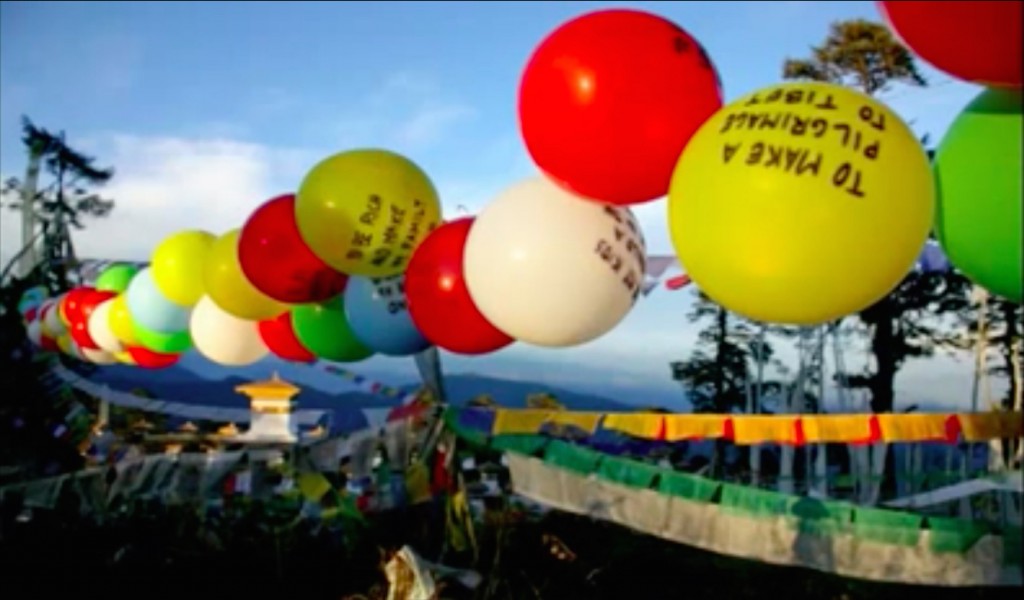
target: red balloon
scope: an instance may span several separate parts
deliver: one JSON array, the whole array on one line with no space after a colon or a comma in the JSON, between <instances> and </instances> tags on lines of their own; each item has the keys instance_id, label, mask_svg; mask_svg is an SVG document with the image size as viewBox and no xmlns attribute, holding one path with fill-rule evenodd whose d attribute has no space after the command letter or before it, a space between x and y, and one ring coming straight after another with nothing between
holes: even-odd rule
<instances>
[{"instance_id":1,"label":"red balloon","mask_svg":"<svg viewBox=\"0 0 1024 600\"><path fill-rule=\"evenodd\" d=\"M481 313L471 298L464 279L463 262L465 244L474 219L466 217L442 225L431 232L413 253L405 274L405 290L409 313L418 330L432 343L451 352L470 355L488 353L509 345L514 340L491 324Z\"/></svg>"},{"instance_id":2,"label":"red balloon","mask_svg":"<svg viewBox=\"0 0 1024 600\"><path fill-rule=\"evenodd\" d=\"M69 334L74 342L76 342L80 348L99 349L99 347L91 337L88 331L87 321L80 319L71 323L69 327Z\"/></svg>"},{"instance_id":3,"label":"red balloon","mask_svg":"<svg viewBox=\"0 0 1024 600\"><path fill-rule=\"evenodd\" d=\"M41 342L40 346L43 351L56 352L60 350L59 346L56 341L56 339L43 334L41 337Z\"/></svg>"},{"instance_id":4,"label":"red balloon","mask_svg":"<svg viewBox=\"0 0 1024 600\"><path fill-rule=\"evenodd\" d=\"M334 270L316 256L308 247L301 237L296 223L294 210L295 200L294 195L283 195L267 201L251 215L241 230L238 249L240 263L244 274L253 286L268 296L283 303L295 304L319 302L335 297L345 289L347 275Z\"/></svg>"},{"instance_id":5,"label":"red balloon","mask_svg":"<svg viewBox=\"0 0 1024 600\"><path fill-rule=\"evenodd\" d=\"M700 43L675 23L643 11L614 9L593 12L567 22L550 34L536 49L523 72L519 93L519 114L521 129L528 151L539 168L564 187L587 198L620 206L639 203L666 196L677 159L696 130L722 106L722 92L717 72Z\"/></svg>"},{"instance_id":6,"label":"red balloon","mask_svg":"<svg viewBox=\"0 0 1024 600\"><path fill-rule=\"evenodd\" d=\"M1021 88L1024 68L1022 45L1022 21L1024 17L1024 1L913 1L878 1L879 9L895 33L908 48L932 65L956 78L992 87Z\"/></svg>"},{"instance_id":7,"label":"red balloon","mask_svg":"<svg viewBox=\"0 0 1024 600\"><path fill-rule=\"evenodd\" d=\"M99 347L91 337L88 330L88 319L99 304L118 295L111 291L99 291L92 288L84 288L75 298L75 306L73 312L69 314L69 328L72 339L82 348L99 349Z\"/></svg>"},{"instance_id":8,"label":"red balloon","mask_svg":"<svg viewBox=\"0 0 1024 600\"><path fill-rule=\"evenodd\" d=\"M100 304L119 295L112 291L102 291L89 288L88 294L83 294L79 304L79 313L81 317L87 320L98 306Z\"/></svg>"},{"instance_id":9,"label":"red balloon","mask_svg":"<svg viewBox=\"0 0 1024 600\"><path fill-rule=\"evenodd\" d=\"M126 349L129 354L138 367L150 369L160 369L168 367L178 362L181 354L167 354L154 352L141 346L131 346Z\"/></svg>"},{"instance_id":10,"label":"red balloon","mask_svg":"<svg viewBox=\"0 0 1024 600\"><path fill-rule=\"evenodd\" d=\"M60 313L64 320L69 324L81 319L81 307L82 301L86 299L90 293L96 291L93 287L79 286L68 291L64 296L59 307Z\"/></svg>"},{"instance_id":11,"label":"red balloon","mask_svg":"<svg viewBox=\"0 0 1024 600\"><path fill-rule=\"evenodd\" d=\"M270 351L280 358L291 361L308 363L316 361L316 356L300 343L296 335L292 323L292 314L289 310L272 319L263 320L258 323L258 327L261 338Z\"/></svg>"}]
</instances>

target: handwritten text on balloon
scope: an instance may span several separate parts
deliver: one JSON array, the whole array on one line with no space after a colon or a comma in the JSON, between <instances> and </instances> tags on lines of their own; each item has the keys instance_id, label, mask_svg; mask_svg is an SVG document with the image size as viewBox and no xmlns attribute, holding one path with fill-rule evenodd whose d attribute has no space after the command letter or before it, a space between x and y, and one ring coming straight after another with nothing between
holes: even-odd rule
<instances>
[{"instance_id":1,"label":"handwritten text on balloon","mask_svg":"<svg viewBox=\"0 0 1024 600\"><path fill-rule=\"evenodd\" d=\"M373 278L370 280L373 284L375 289L375 296L382 300L387 302L388 313L393 315L408 309L404 284L404 276L397 277Z\"/></svg>"},{"instance_id":2,"label":"handwritten text on balloon","mask_svg":"<svg viewBox=\"0 0 1024 600\"><path fill-rule=\"evenodd\" d=\"M404 265L415 248L415 242L425 227L428 231L436 227L437 223L424 223L426 215L426 205L421 199L415 199L411 216L408 210L383 201L380 196L374 194L368 198L364 210L359 219L361 224L373 227L382 217L388 220L387 226L383 233L383 245L373 250L371 263L375 266L379 267L390 261L390 267L400 267ZM360 260L374 243L372 233L356 228L350 241L350 248L346 256L350 260Z\"/></svg>"},{"instance_id":3,"label":"handwritten text on balloon","mask_svg":"<svg viewBox=\"0 0 1024 600\"><path fill-rule=\"evenodd\" d=\"M719 132L722 136L731 132L782 131L795 139L793 144L768 143L764 141L723 143L722 164L730 164L737 153L747 145L743 165L778 169L796 176L810 175L819 176L827 154L798 145L800 138L833 139L842 151L853 152L854 156L825 171L831 173L831 184L860 199L866 196L862 171L854 165L861 158L871 161L877 160L881 150L881 140L877 137L886 131L886 116L866 104L857 110L861 123L847 123L830 117L829 113L838 109L832 94L818 94L813 90L791 89L776 89L764 95L754 94L743 106L752 108L726 115ZM812 108L822 114L814 116L785 110L787 106Z\"/></svg>"},{"instance_id":4,"label":"handwritten text on balloon","mask_svg":"<svg viewBox=\"0 0 1024 600\"><path fill-rule=\"evenodd\" d=\"M622 275L622 283L630 293L634 302L638 297L646 263L645 254L645 240L632 214L612 206L604 206L604 212L613 222L612 235L601 239L597 242L594 251L609 267L616 276Z\"/></svg>"}]
</instances>

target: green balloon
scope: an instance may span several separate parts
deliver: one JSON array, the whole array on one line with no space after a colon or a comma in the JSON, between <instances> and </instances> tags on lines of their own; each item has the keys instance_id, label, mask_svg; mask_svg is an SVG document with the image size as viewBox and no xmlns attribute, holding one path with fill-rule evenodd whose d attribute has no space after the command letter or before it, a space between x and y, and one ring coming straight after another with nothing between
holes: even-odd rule
<instances>
[{"instance_id":1,"label":"green balloon","mask_svg":"<svg viewBox=\"0 0 1024 600\"><path fill-rule=\"evenodd\" d=\"M1020 91L989 89L979 94L956 118L938 149L935 162L938 203L937 209L936 234L951 263L973 281L991 292L1016 302L1024 301L1024 286L1022 280L1022 95Z\"/></svg>"},{"instance_id":2,"label":"green balloon","mask_svg":"<svg viewBox=\"0 0 1024 600\"><path fill-rule=\"evenodd\" d=\"M302 345L319 358L337 362L356 362L372 356L373 352L357 339L346 318L343 297L339 295L333 299L320 303L297 305L292 310L292 323L296 336Z\"/></svg>"},{"instance_id":3,"label":"green balloon","mask_svg":"<svg viewBox=\"0 0 1024 600\"><path fill-rule=\"evenodd\" d=\"M133 321L133 332L139 344L145 348L154 352L166 354L174 354L181 353L192 347L192 340L188 330L170 333L157 332L146 328Z\"/></svg>"},{"instance_id":4,"label":"green balloon","mask_svg":"<svg viewBox=\"0 0 1024 600\"><path fill-rule=\"evenodd\" d=\"M130 282L140 269L130 264L114 264L103 271L96 280L94 287L100 291L112 291L118 293L124 293L127 289Z\"/></svg>"}]
</instances>

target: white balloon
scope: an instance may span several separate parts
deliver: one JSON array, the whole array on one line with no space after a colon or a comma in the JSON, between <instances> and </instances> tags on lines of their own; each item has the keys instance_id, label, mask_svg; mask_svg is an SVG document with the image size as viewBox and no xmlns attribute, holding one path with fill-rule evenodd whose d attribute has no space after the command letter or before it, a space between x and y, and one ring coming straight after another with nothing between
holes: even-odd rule
<instances>
[{"instance_id":1,"label":"white balloon","mask_svg":"<svg viewBox=\"0 0 1024 600\"><path fill-rule=\"evenodd\" d=\"M50 306L55 305L56 300L52 298L47 298L37 307L37 311L34 320L42 320L43 316L43 311L47 309Z\"/></svg>"},{"instance_id":2,"label":"white balloon","mask_svg":"<svg viewBox=\"0 0 1024 600\"><path fill-rule=\"evenodd\" d=\"M85 361L100 365L108 365L115 364L117 361L112 353L102 350L78 347L78 350L81 355L81 358Z\"/></svg>"},{"instance_id":3,"label":"white balloon","mask_svg":"<svg viewBox=\"0 0 1024 600\"><path fill-rule=\"evenodd\" d=\"M59 295L45 312L45 317L43 320L43 331L52 338L56 338L66 332L67 328L61 320L59 314L59 304L63 299L65 294Z\"/></svg>"},{"instance_id":4,"label":"white balloon","mask_svg":"<svg viewBox=\"0 0 1024 600\"><path fill-rule=\"evenodd\" d=\"M190 333L196 350L212 362L227 366L244 366L255 362L266 356L269 352L259 333L257 322L240 319L224 311L208 296L204 295L195 307L190 320Z\"/></svg>"},{"instance_id":5,"label":"white balloon","mask_svg":"<svg viewBox=\"0 0 1024 600\"><path fill-rule=\"evenodd\" d=\"M523 342L546 347L565 347L586 343L608 332L628 314L635 302L644 279L646 247L638 223L630 210L582 199L540 176L514 184L489 204L475 220L467 240L464 255L464 274L469 293L482 314L498 329Z\"/></svg>"},{"instance_id":6,"label":"white balloon","mask_svg":"<svg viewBox=\"0 0 1024 600\"><path fill-rule=\"evenodd\" d=\"M42 346L42 323L38 320L33 320L28 325L26 329L27 337L35 346L40 347Z\"/></svg>"},{"instance_id":7,"label":"white balloon","mask_svg":"<svg viewBox=\"0 0 1024 600\"><path fill-rule=\"evenodd\" d=\"M118 339L110 328L110 312L114 298L112 298L99 303L88 318L88 333L99 349L111 354L115 354L124 350L123 344Z\"/></svg>"}]
</instances>

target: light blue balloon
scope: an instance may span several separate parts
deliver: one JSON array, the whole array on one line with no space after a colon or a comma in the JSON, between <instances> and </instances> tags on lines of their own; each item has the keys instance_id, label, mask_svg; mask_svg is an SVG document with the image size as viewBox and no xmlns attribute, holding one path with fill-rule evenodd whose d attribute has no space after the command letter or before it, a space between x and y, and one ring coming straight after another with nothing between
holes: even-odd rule
<instances>
[{"instance_id":1,"label":"light blue balloon","mask_svg":"<svg viewBox=\"0 0 1024 600\"><path fill-rule=\"evenodd\" d=\"M23 314L34 308L36 308L44 302L48 296L48 290L42 286L35 286L25 291L19 301L18 308L19 312Z\"/></svg>"},{"instance_id":2,"label":"light blue balloon","mask_svg":"<svg viewBox=\"0 0 1024 600\"><path fill-rule=\"evenodd\" d=\"M151 269L147 267L136 275L131 281L126 292L126 302L132 318L139 325L151 331L162 333L172 333L187 330L189 326L190 309L174 303L165 297L158 289L153 279Z\"/></svg>"},{"instance_id":3,"label":"light blue balloon","mask_svg":"<svg viewBox=\"0 0 1024 600\"><path fill-rule=\"evenodd\" d=\"M393 356L407 356L426 350L431 344L417 329L407 309L403 275L373 279L355 276L350 277L344 295L344 301L348 322L355 336L369 348L381 354Z\"/></svg>"}]
</instances>

